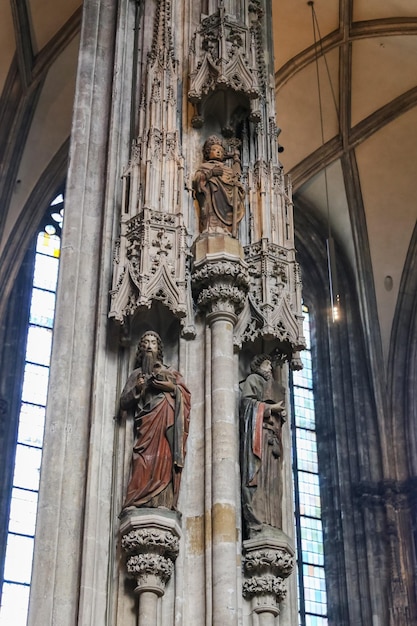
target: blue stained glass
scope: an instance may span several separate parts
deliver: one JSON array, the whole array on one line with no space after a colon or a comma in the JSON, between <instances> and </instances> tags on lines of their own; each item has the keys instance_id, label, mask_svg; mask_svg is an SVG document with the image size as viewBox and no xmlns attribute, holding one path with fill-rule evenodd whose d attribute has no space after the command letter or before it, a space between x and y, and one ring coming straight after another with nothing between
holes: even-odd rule
<instances>
[{"instance_id":1,"label":"blue stained glass","mask_svg":"<svg viewBox=\"0 0 417 626\"><path fill-rule=\"evenodd\" d=\"M314 428L315 421L315 417L314 412L310 409L302 407L297 407L297 413L295 417L295 423L297 427L303 428L310 429L310 430Z\"/></svg>"},{"instance_id":2,"label":"blue stained glass","mask_svg":"<svg viewBox=\"0 0 417 626\"><path fill-rule=\"evenodd\" d=\"M305 351L301 354L301 358L303 363L303 370L295 371L293 375L293 381L294 385L308 388L312 388L312 377L311 354Z\"/></svg>"},{"instance_id":3,"label":"blue stained glass","mask_svg":"<svg viewBox=\"0 0 417 626\"><path fill-rule=\"evenodd\" d=\"M328 625L328 621L327 617L323 617L314 615L306 615L306 623L305 621L306 626L326 626Z\"/></svg>"},{"instance_id":4,"label":"blue stained glass","mask_svg":"<svg viewBox=\"0 0 417 626\"><path fill-rule=\"evenodd\" d=\"M26 357L19 422L18 441L16 453L5 562L4 576L7 581L3 583L1 592L0 626L26 626L33 551L36 516L45 415L55 301L55 292L57 280L60 249L60 237L53 233L59 233L63 218L63 208L56 206L55 213L49 212L49 221L44 231L39 233L37 239L30 314L30 325L28 329ZM63 197L59 194L52 204L57 205L63 203Z\"/></svg>"},{"instance_id":5,"label":"blue stained glass","mask_svg":"<svg viewBox=\"0 0 417 626\"><path fill-rule=\"evenodd\" d=\"M317 462L317 450L315 433L304 429L297 429L296 443L297 449L297 462L299 470L305 470L309 472L317 473L318 469Z\"/></svg>"},{"instance_id":6,"label":"blue stained glass","mask_svg":"<svg viewBox=\"0 0 417 626\"><path fill-rule=\"evenodd\" d=\"M314 517L321 517L321 506L319 488L318 479L317 475L304 472L299 472L299 489L300 511L301 515L304 515Z\"/></svg>"},{"instance_id":7,"label":"blue stained glass","mask_svg":"<svg viewBox=\"0 0 417 626\"><path fill-rule=\"evenodd\" d=\"M312 380L312 367L310 347L310 327L308 309L303 305L304 319L304 334L308 349L302 352L303 370L293 373L293 398L294 404L293 431L295 443L293 454L294 471L297 475L298 490L294 497L297 503L299 514L296 526L298 538L297 549L297 558L299 569L299 584L303 589L303 603L299 600L300 626L327 626L327 599L324 569L323 540L320 493L319 485L314 400Z\"/></svg>"}]
</instances>

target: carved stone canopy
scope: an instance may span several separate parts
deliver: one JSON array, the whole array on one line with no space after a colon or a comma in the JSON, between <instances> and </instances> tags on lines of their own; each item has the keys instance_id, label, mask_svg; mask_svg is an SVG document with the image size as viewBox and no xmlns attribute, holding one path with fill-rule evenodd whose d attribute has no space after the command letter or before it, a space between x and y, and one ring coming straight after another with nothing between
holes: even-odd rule
<instances>
[{"instance_id":1,"label":"carved stone canopy","mask_svg":"<svg viewBox=\"0 0 417 626\"><path fill-rule=\"evenodd\" d=\"M245 259L247 263L250 279L249 294L235 329L234 341L236 346L240 347L244 342L254 341L259 337L267 339L277 339L280 343L283 354L287 354L290 361L295 356L294 369L299 369L298 352L305 348L305 339L303 335L303 317L301 313L301 280L294 250L290 250L263 239L255 244L245 247Z\"/></svg>"},{"instance_id":2,"label":"carved stone canopy","mask_svg":"<svg viewBox=\"0 0 417 626\"><path fill-rule=\"evenodd\" d=\"M193 119L193 127L201 127L204 122L204 114L205 104L213 94L228 94L220 100L223 102L223 113L227 111L230 119L223 121L222 127L226 129L230 127L231 118L242 106L253 121L259 121L259 100L264 92L263 75L259 41L259 26L257 22L260 12L255 9L250 11L245 23L239 21L233 16L227 14L224 6L220 6L216 12L202 20L200 27L194 35L190 52L190 64L191 68L188 98L196 107L197 112ZM222 107L218 106L219 98L211 99L210 109L215 108L220 115ZM234 98L234 94L239 95L238 99Z\"/></svg>"}]
</instances>

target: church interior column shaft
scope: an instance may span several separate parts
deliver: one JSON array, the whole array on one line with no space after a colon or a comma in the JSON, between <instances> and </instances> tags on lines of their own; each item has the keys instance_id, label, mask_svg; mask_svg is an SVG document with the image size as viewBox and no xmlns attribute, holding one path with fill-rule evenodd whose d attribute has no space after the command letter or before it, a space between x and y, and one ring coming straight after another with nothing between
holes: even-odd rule
<instances>
[{"instance_id":1,"label":"church interior column shaft","mask_svg":"<svg viewBox=\"0 0 417 626\"><path fill-rule=\"evenodd\" d=\"M222 313L211 313L209 320L211 327L212 349L212 526L213 558L212 568L213 580L213 625L237 624L237 604L236 535L237 517L236 488L237 440L235 416L233 338L234 314Z\"/></svg>"}]
</instances>

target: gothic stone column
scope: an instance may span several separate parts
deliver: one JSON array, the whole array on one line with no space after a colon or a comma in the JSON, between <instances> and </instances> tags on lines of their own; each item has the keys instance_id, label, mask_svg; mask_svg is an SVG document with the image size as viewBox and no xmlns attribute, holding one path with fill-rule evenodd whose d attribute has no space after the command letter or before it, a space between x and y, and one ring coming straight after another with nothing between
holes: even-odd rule
<instances>
[{"instance_id":1,"label":"gothic stone column","mask_svg":"<svg viewBox=\"0 0 417 626\"><path fill-rule=\"evenodd\" d=\"M163 596L167 584L174 570L174 564L179 551L179 540L181 535L179 519L179 515L174 511L163 511L159 509L139 508L124 515L120 526L121 544L126 556L126 567L128 575L136 579L135 593L139 594L138 626L157 626L158 606L159 598Z\"/></svg>"},{"instance_id":2,"label":"gothic stone column","mask_svg":"<svg viewBox=\"0 0 417 626\"><path fill-rule=\"evenodd\" d=\"M211 423L212 441L212 584L213 626L236 625L238 620L237 607L237 518L239 507L237 500L237 475L238 453L235 395L235 383L233 351L233 331L238 312L242 309L248 288L247 269L239 242L227 235L211 234L198 238L194 248L194 263L193 284L199 307L206 311L206 318L211 330L211 391L212 419Z\"/></svg>"}]
</instances>

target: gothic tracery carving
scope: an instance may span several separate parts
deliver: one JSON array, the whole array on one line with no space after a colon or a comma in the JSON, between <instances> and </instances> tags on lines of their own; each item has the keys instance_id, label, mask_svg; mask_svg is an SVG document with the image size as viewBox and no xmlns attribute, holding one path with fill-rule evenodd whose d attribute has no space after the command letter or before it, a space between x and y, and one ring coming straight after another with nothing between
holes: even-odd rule
<instances>
[{"instance_id":1,"label":"gothic tracery carving","mask_svg":"<svg viewBox=\"0 0 417 626\"><path fill-rule=\"evenodd\" d=\"M184 161L182 157L177 116L180 83L178 62L175 57L172 27L172 0L162 0L155 4L154 26L150 48L145 58L146 70L142 75L141 94L138 115L138 133L132 144L129 163L123 175L123 188L120 212L120 236L116 246L109 316L124 325L142 307L150 308L154 300L159 300L180 319L186 333L193 334L192 306L190 292L189 269L189 255L186 244L187 233L183 213Z\"/></svg>"}]
</instances>

